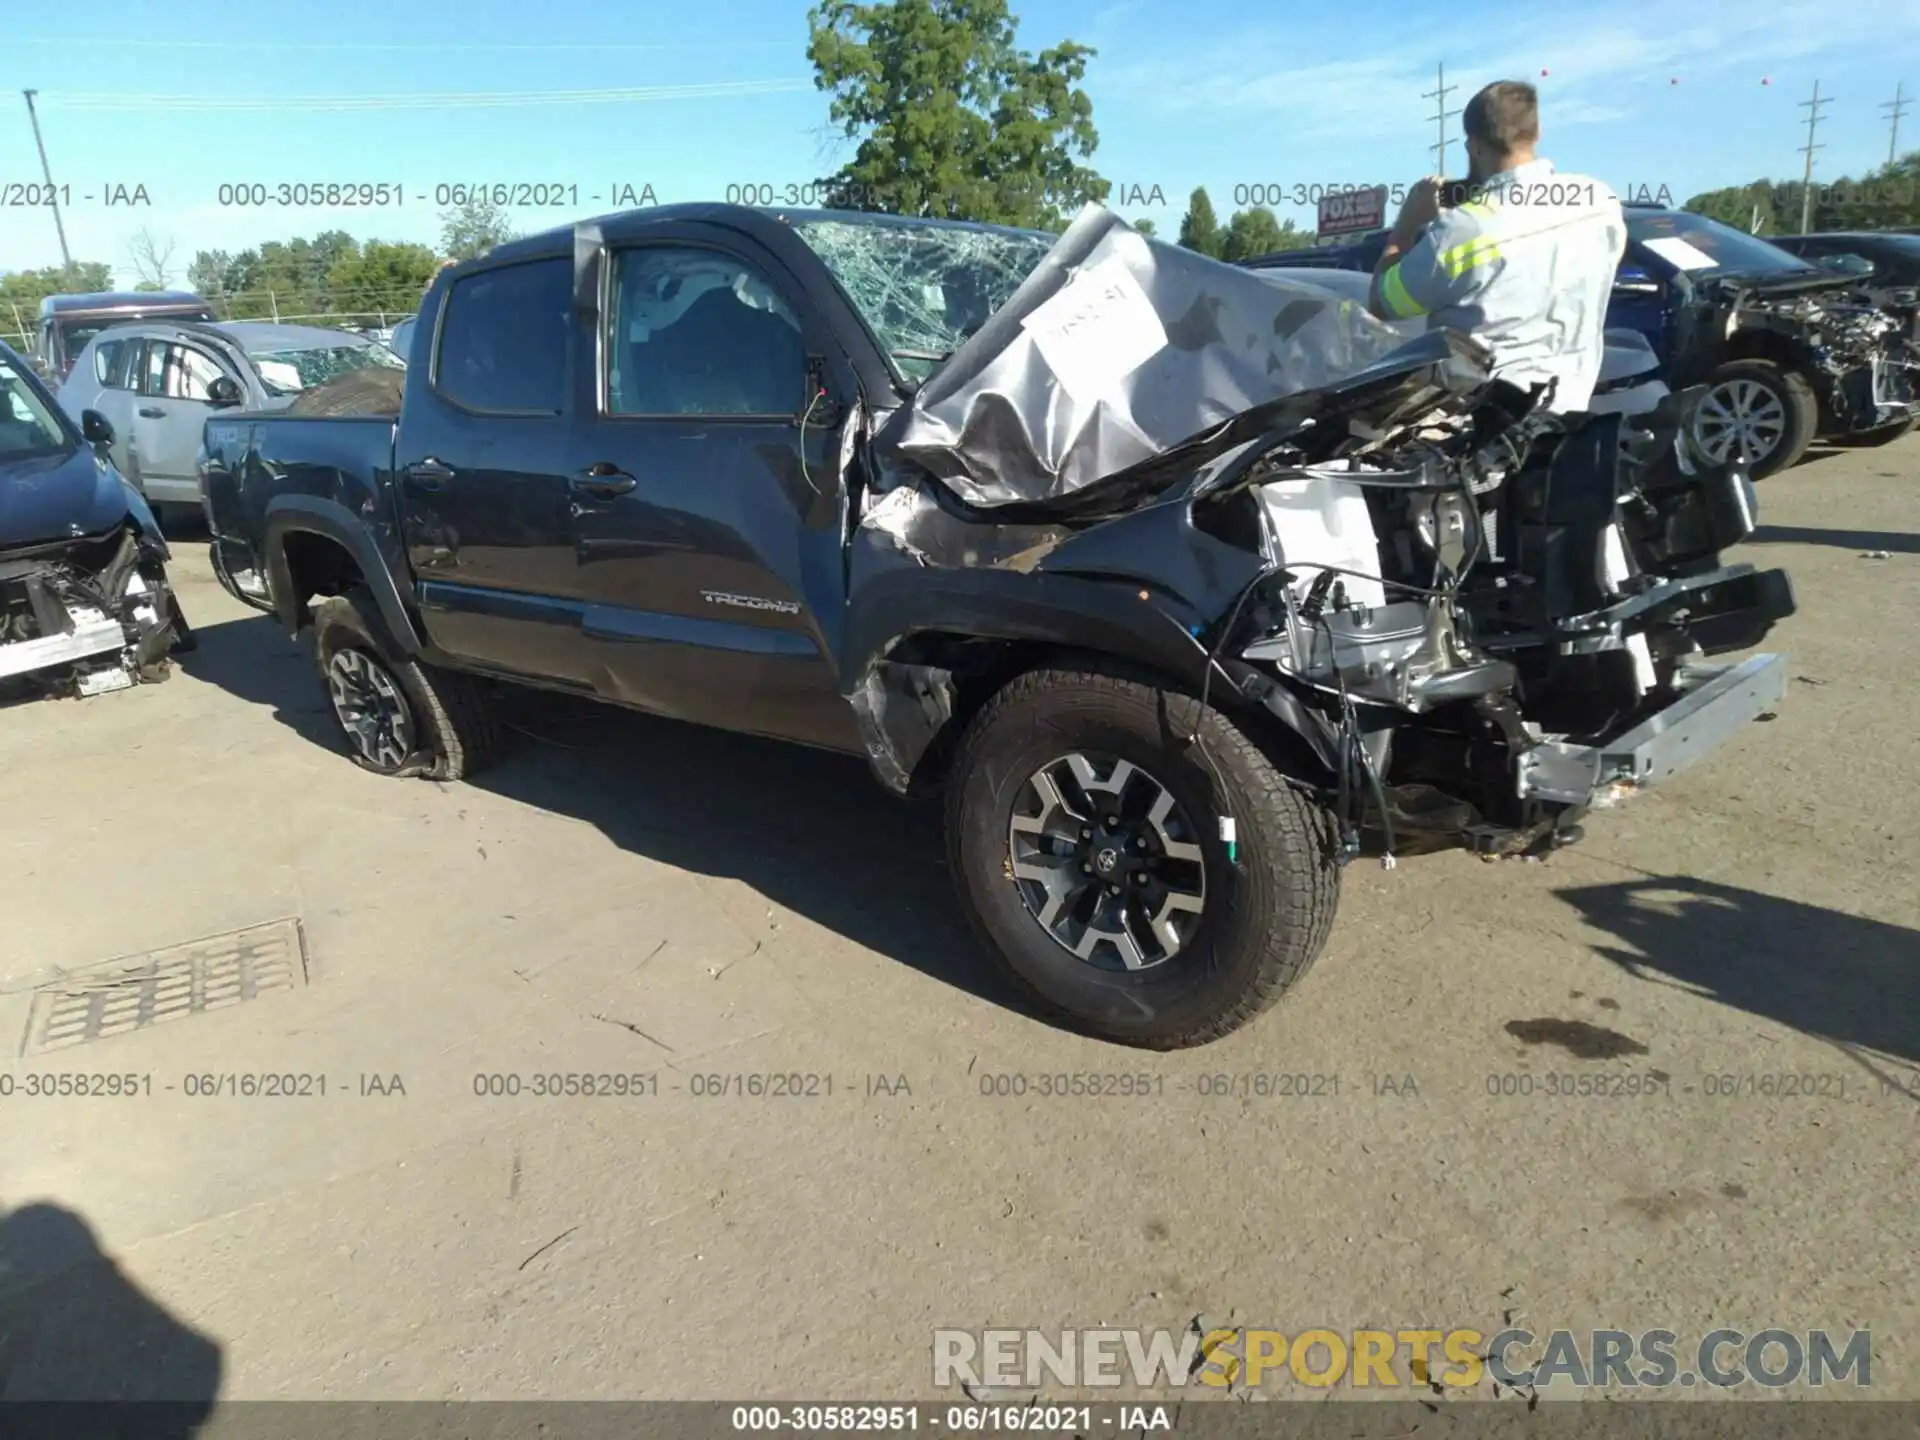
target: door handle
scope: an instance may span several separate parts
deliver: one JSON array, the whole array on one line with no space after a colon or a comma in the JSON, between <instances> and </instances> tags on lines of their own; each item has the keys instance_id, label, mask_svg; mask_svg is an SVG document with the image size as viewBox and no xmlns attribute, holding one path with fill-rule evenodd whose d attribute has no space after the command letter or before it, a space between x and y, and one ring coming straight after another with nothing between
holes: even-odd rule
<instances>
[{"instance_id":1,"label":"door handle","mask_svg":"<svg viewBox=\"0 0 1920 1440\"><path fill-rule=\"evenodd\" d=\"M406 473L410 481L418 488L424 490L438 490L455 477L455 470L431 456L409 466Z\"/></svg>"},{"instance_id":2,"label":"door handle","mask_svg":"<svg viewBox=\"0 0 1920 1440\"><path fill-rule=\"evenodd\" d=\"M605 461L596 463L570 480L570 489L577 494L594 498L608 499L632 492L638 485L637 479L611 463Z\"/></svg>"},{"instance_id":3,"label":"door handle","mask_svg":"<svg viewBox=\"0 0 1920 1440\"><path fill-rule=\"evenodd\" d=\"M148 407L141 407L138 411L138 415L145 418L166 418L166 413L163 409Z\"/></svg>"}]
</instances>

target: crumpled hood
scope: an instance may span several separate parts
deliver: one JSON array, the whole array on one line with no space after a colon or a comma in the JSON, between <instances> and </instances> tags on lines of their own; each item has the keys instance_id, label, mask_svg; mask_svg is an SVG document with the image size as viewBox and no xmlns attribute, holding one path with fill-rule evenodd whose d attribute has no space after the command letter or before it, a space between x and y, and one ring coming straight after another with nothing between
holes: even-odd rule
<instances>
[{"instance_id":1,"label":"crumpled hood","mask_svg":"<svg viewBox=\"0 0 1920 1440\"><path fill-rule=\"evenodd\" d=\"M1280 281L1142 235L1102 206L1088 205L1026 281L881 430L878 443L932 473L969 505L986 508L1053 503L1168 453L1236 418L1286 397L1324 388L1376 364L1406 343L1406 337L1323 287Z\"/></svg>"},{"instance_id":2,"label":"crumpled hood","mask_svg":"<svg viewBox=\"0 0 1920 1440\"><path fill-rule=\"evenodd\" d=\"M106 533L132 515L147 533L157 537L160 531L144 499L121 479L117 472L83 448L67 455L0 464L0 551Z\"/></svg>"}]
</instances>

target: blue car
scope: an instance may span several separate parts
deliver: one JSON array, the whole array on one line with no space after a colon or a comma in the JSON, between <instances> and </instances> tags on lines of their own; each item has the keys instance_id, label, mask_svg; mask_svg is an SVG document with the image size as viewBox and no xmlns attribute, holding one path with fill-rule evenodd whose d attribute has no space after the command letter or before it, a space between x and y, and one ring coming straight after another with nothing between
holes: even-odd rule
<instances>
[{"instance_id":1,"label":"blue car","mask_svg":"<svg viewBox=\"0 0 1920 1440\"><path fill-rule=\"evenodd\" d=\"M1694 438L1716 463L1739 459L1757 479L1797 464L1816 436L1844 443L1881 444L1905 434L1915 423L1920 361L1900 321L1855 296L1858 279L1808 262L1764 240L1702 215L1656 206L1627 205L1628 240L1607 315L1607 327L1640 332L1661 361L1663 379L1671 388L1706 387L1693 419ZM1384 229L1340 245L1259 257L1247 264L1262 269L1301 264L1370 271L1386 246Z\"/></svg>"}]
</instances>

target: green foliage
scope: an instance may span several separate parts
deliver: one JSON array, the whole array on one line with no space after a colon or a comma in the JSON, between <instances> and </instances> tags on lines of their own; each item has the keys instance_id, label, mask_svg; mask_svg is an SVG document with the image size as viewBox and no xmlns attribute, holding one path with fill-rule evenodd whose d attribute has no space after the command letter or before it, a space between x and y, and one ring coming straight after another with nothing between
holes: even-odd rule
<instances>
[{"instance_id":1,"label":"green foliage","mask_svg":"<svg viewBox=\"0 0 1920 1440\"><path fill-rule=\"evenodd\" d=\"M186 272L193 289L213 302L217 313L228 319L357 317L413 312L439 258L427 246L371 240L363 244L344 232L330 231L310 239L269 242L235 255L219 250L198 252Z\"/></svg>"},{"instance_id":2,"label":"green foliage","mask_svg":"<svg viewBox=\"0 0 1920 1440\"><path fill-rule=\"evenodd\" d=\"M816 88L831 94L830 121L857 146L853 158L821 183L834 207L1057 230L1086 202L1104 200L1111 186L1083 163L1098 145L1090 99L1080 85L1094 50L1068 40L1035 56L1015 46L1016 24L1004 0L902 0L873 4L821 0L810 13L808 55L816 70Z\"/></svg>"},{"instance_id":3,"label":"green foliage","mask_svg":"<svg viewBox=\"0 0 1920 1440\"><path fill-rule=\"evenodd\" d=\"M424 245L370 241L356 253L337 260L327 275L328 287L337 304L343 300L357 310L394 311L410 313L417 309L423 291L440 262L433 251Z\"/></svg>"},{"instance_id":4,"label":"green foliage","mask_svg":"<svg viewBox=\"0 0 1920 1440\"><path fill-rule=\"evenodd\" d=\"M1220 256L1224 236L1205 187L1197 187L1190 196L1189 206L1182 219L1177 240L1181 246L1216 258Z\"/></svg>"},{"instance_id":5,"label":"green foliage","mask_svg":"<svg viewBox=\"0 0 1920 1440\"><path fill-rule=\"evenodd\" d=\"M1151 219L1142 218L1132 222L1132 228L1147 236L1154 236L1158 233L1155 224Z\"/></svg>"},{"instance_id":6,"label":"green foliage","mask_svg":"<svg viewBox=\"0 0 1920 1440\"><path fill-rule=\"evenodd\" d=\"M472 259L515 237L509 213L505 208L482 199L474 199L461 206L442 212L441 252L457 262Z\"/></svg>"},{"instance_id":7,"label":"green foliage","mask_svg":"<svg viewBox=\"0 0 1920 1440\"><path fill-rule=\"evenodd\" d=\"M1847 175L1832 181L1815 180L1807 228L1813 231L1854 230L1894 230L1920 225L1920 150L1915 150L1856 179ZM1806 190L1800 180L1774 181L1763 179L1744 185L1705 192L1686 201L1683 208L1762 235L1800 234Z\"/></svg>"},{"instance_id":8,"label":"green foliage","mask_svg":"<svg viewBox=\"0 0 1920 1440\"><path fill-rule=\"evenodd\" d=\"M0 274L0 324L11 331L14 321L11 307L16 307L30 328L36 320L40 301L49 295L107 291L113 288L111 266L98 262L77 262L70 273L60 266Z\"/></svg>"},{"instance_id":9,"label":"green foliage","mask_svg":"<svg viewBox=\"0 0 1920 1440\"><path fill-rule=\"evenodd\" d=\"M159 292L164 288L161 284L151 281L144 280L137 283L133 288L136 293L148 293Z\"/></svg>"},{"instance_id":10,"label":"green foliage","mask_svg":"<svg viewBox=\"0 0 1920 1440\"><path fill-rule=\"evenodd\" d=\"M1270 253L1309 246L1315 242L1314 235L1295 226L1291 220L1282 223L1267 207L1253 207L1236 213L1227 226L1218 257L1231 262L1242 261Z\"/></svg>"}]
</instances>

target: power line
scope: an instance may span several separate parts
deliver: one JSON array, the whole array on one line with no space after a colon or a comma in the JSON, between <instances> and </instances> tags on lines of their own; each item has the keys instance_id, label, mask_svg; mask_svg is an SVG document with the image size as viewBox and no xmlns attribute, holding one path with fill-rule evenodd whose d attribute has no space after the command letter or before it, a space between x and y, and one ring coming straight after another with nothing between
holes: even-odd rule
<instances>
[{"instance_id":1,"label":"power line","mask_svg":"<svg viewBox=\"0 0 1920 1440\"><path fill-rule=\"evenodd\" d=\"M1438 82L1435 91L1424 94L1421 98L1436 100L1436 113L1432 118L1437 126L1437 142L1433 148L1436 158L1436 173L1444 176L1446 169L1446 155L1448 147L1448 136L1447 121L1460 112L1446 109L1446 97L1457 87L1448 85L1445 81L1443 61L1437 67Z\"/></svg>"},{"instance_id":2,"label":"power line","mask_svg":"<svg viewBox=\"0 0 1920 1440\"><path fill-rule=\"evenodd\" d=\"M1903 99L1903 82L1896 85L1896 94L1892 102L1884 103L1878 108L1890 114L1890 132L1887 164L1891 166L1896 163L1897 151L1897 140L1900 120L1910 102Z\"/></svg>"},{"instance_id":3,"label":"power line","mask_svg":"<svg viewBox=\"0 0 1920 1440\"><path fill-rule=\"evenodd\" d=\"M750 80L584 90L420 93L366 95L227 97L198 94L135 94L124 92L54 92L48 97L73 110L123 110L221 113L306 110L335 111L434 110L577 104L602 104L766 94L814 89L812 81L798 80Z\"/></svg>"},{"instance_id":4,"label":"power line","mask_svg":"<svg viewBox=\"0 0 1920 1440\"><path fill-rule=\"evenodd\" d=\"M1811 230L1812 204L1811 178L1815 151L1825 146L1816 144L1814 138L1819 120L1821 106L1830 102L1830 97L1823 99L1820 94L1819 83L1816 78L1812 97L1809 101L1799 102L1799 107L1809 109L1807 144L1802 148L1805 158L1801 222L1799 233L1806 234Z\"/></svg>"},{"instance_id":5,"label":"power line","mask_svg":"<svg viewBox=\"0 0 1920 1440\"><path fill-rule=\"evenodd\" d=\"M460 43L418 42L366 42L119 39L87 36L83 37L10 37L10 43L51 45L64 47L305 52L323 51L361 53L392 52L501 52L524 53L644 52L690 50L737 50L745 48L792 49L792 42L783 40L725 40L646 43L634 42L482 42Z\"/></svg>"}]
</instances>

